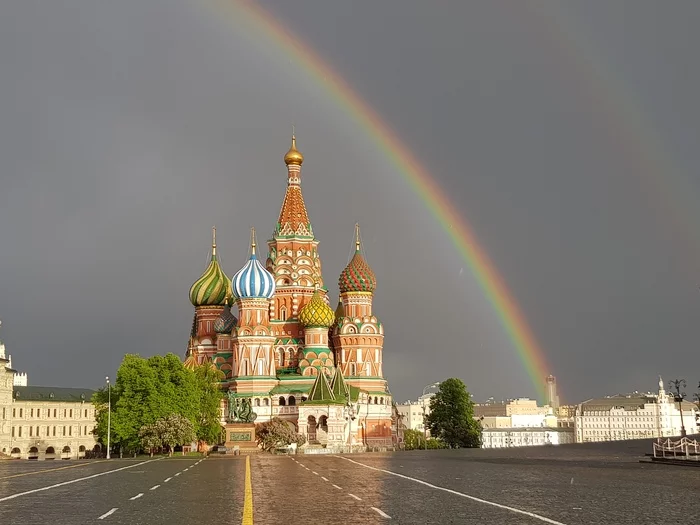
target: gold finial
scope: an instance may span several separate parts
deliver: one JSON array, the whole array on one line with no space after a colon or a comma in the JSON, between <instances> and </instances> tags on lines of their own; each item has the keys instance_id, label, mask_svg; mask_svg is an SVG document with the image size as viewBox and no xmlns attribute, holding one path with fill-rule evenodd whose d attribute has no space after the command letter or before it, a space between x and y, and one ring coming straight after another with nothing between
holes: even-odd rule
<instances>
[{"instance_id":1,"label":"gold finial","mask_svg":"<svg viewBox=\"0 0 700 525\"><path fill-rule=\"evenodd\" d=\"M303 155L297 149L296 144L296 140L295 135L293 130L292 143L290 149L285 155L284 160L286 165L301 165L304 159Z\"/></svg>"},{"instance_id":2,"label":"gold finial","mask_svg":"<svg viewBox=\"0 0 700 525\"><path fill-rule=\"evenodd\" d=\"M216 226L212 227L212 239L213 237L212 244L212 256L216 256Z\"/></svg>"},{"instance_id":3,"label":"gold finial","mask_svg":"<svg viewBox=\"0 0 700 525\"><path fill-rule=\"evenodd\" d=\"M252 254L255 255L256 253L256 244L255 233L255 229L253 226L251 229L251 246Z\"/></svg>"},{"instance_id":4,"label":"gold finial","mask_svg":"<svg viewBox=\"0 0 700 525\"><path fill-rule=\"evenodd\" d=\"M359 223L356 223L355 228L355 237L356 251L359 252L360 250L360 234Z\"/></svg>"}]
</instances>

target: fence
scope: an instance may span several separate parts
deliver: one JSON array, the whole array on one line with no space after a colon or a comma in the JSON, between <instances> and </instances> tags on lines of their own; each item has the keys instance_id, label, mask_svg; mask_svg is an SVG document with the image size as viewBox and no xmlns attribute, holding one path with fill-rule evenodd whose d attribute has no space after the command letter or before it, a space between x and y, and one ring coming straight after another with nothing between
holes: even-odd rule
<instances>
[{"instance_id":1,"label":"fence","mask_svg":"<svg viewBox=\"0 0 700 525\"><path fill-rule=\"evenodd\" d=\"M677 441L672 441L670 438L665 440L660 439L653 444L653 457L656 458L700 461L700 442L684 437Z\"/></svg>"}]
</instances>

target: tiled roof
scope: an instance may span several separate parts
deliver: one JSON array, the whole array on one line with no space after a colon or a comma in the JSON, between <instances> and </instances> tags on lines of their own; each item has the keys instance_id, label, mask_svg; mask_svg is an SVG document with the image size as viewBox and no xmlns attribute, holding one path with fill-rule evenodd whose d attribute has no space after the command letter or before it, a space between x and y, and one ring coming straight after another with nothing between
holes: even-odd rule
<instances>
[{"instance_id":1,"label":"tiled roof","mask_svg":"<svg viewBox=\"0 0 700 525\"><path fill-rule=\"evenodd\" d=\"M78 388L54 387L28 386L14 386L13 398L17 401L28 401L33 400L57 402L90 402L95 391L90 389Z\"/></svg>"}]
</instances>

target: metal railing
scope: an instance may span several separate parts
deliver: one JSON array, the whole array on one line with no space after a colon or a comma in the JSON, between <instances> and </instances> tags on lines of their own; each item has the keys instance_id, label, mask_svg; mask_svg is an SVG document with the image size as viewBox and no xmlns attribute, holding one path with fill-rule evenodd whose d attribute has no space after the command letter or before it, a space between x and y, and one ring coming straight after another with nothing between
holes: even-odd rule
<instances>
[{"instance_id":1,"label":"metal railing","mask_svg":"<svg viewBox=\"0 0 700 525\"><path fill-rule=\"evenodd\" d=\"M656 458L700 461L700 443L696 440L691 440L686 437L682 437L679 441L673 441L669 438L664 440L660 439L653 444L653 457Z\"/></svg>"}]
</instances>

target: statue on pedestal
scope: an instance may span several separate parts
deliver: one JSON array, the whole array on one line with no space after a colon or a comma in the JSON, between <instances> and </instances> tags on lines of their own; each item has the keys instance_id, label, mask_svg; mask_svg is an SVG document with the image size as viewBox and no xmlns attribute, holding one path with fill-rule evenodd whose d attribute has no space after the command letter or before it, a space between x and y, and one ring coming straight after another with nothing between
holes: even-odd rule
<instances>
[{"instance_id":1,"label":"statue on pedestal","mask_svg":"<svg viewBox=\"0 0 700 525\"><path fill-rule=\"evenodd\" d=\"M237 397L236 393L229 391L228 394L228 422L235 423L253 423L257 417L257 414L252 410L252 406L250 398L243 398Z\"/></svg>"}]
</instances>

